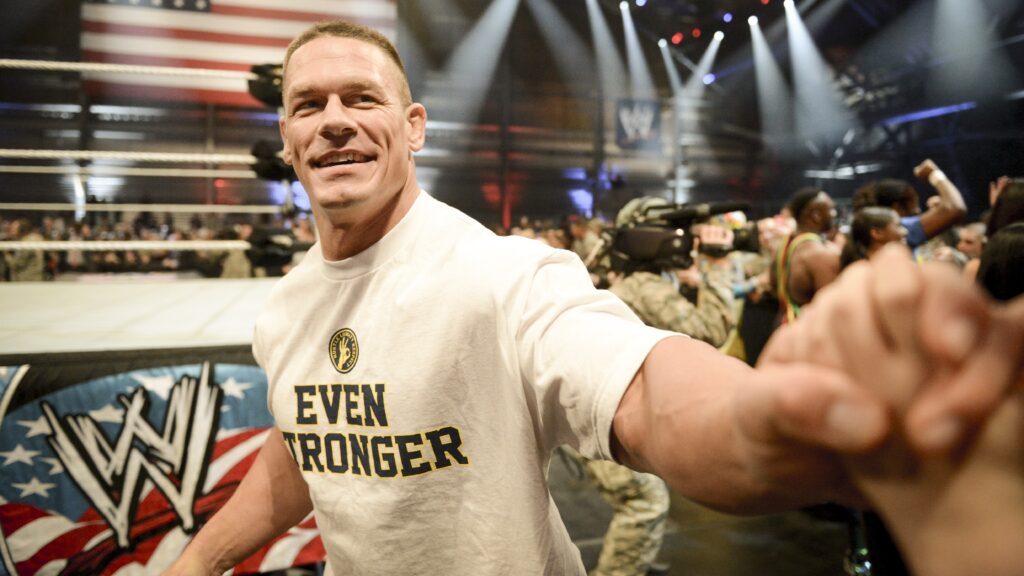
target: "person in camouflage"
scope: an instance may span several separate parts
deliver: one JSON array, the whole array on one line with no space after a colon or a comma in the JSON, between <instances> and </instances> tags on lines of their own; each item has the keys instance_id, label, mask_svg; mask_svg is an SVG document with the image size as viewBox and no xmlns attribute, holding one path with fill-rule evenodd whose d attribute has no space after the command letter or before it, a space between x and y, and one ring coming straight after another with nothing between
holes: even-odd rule
<instances>
[{"instance_id":1,"label":"person in camouflage","mask_svg":"<svg viewBox=\"0 0 1024 576\"><path fill-rule=\"evenodd\" d=\"M677 287L663 275L650 271L636 271L612 284L609 290L621 299L648 325L685 334L718 347L724 344L736 323L731 268L725 259L708 259L698 264L693 269L676 273L681 281L699 289L696 305L681 295ZM701 226L699 238L709 239L728 236L731 232L720 226Z\"/></svg>"},{"instance_id":2,"label":"person in camouflage","mask_svg":"<svg viewBox=\"0 0 1024 576\"><path fill-rule=\"evenodd\" d=\"M590 576L640 576L650 573L665 572L665 568L656 566L655 561L661 546L670 503L669 492L665 482L657 476L637 472L613 462L589 460L573 453L604 500L613 507L614 513L605 535L597 566L590 572ZM724 258L705 261L677 274L680 281L699 288L697 305L693 304L683 296L673 282L654 268L638 270L615 280L609 289L621 299L648 325L683 333L717 347L722 345L735 325L734 302L730 268ZM653 198L640 198L630 202L620 212L616 223L620 228L640 216L644 208L654 205L668 205L664 200ZM717 226L699 226L699 238L710 244L731 244L731 231Z\"/></svg>"},{"instance_id":3,"label":"person in camouflage","mask_svg":"<svg viewBox=\"0 0 1024 576\"><path fill-rule=\"evenodd\" d=\"M619 464L609 461L588 459L568 449L572 458L578 461L592 485L596 487L601 496L613 509L613 516L606 531L596 567L589 572L590 576L642 576L646 574L665 573L666 569L658 567L655 562L662 543L670 504L669 491L664 481L655 475L637 472Z\"/></svg>"},{"instance_id":4,"label":"person in camouflage","mask_svg":"<svg viewBox=\"0 0 1024 576\"><path fill-rule=\"evenodd\" d=\"M40 250L20 250L11 252L6 255L8 272L12 282L25 281L43 281L45 277L46 262L44 252ZM35 226L27 219L19 219L10 224L11 230L10 237L24 242L40 242L44 239Z\"/></svg>"}]
</instances>

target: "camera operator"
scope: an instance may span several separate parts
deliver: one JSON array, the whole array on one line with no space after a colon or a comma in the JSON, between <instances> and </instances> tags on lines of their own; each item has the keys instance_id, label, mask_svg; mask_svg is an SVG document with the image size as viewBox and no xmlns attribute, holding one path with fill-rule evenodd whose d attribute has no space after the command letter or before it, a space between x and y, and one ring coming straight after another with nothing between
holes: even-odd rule
<instances>
[{"instance_id":1,"label":"camera operator","mask_svg":"<svg viewBox=\"0 0 1024 576\"><path fill-rule=\"evenodd\" d=\"M609 274L610 290L621 299L648 325L683 333L718 347L724 343L736 323L734 307L732 269L727 257L732 248L733 232L723 227L707 224L696 224L682 234L693 234L690 242L683 242L679 251L666 258L657 258L647 261L634 260L615 265ZM669 223L658 220L657 211L659 207L672 208L667 202L659 198L645 197L631 200L620 212L615 223L620 230L639 225L665 226ZM698 289L697 303L692 303L679 293L680 284Z\"/></svg>"}]
</instances>

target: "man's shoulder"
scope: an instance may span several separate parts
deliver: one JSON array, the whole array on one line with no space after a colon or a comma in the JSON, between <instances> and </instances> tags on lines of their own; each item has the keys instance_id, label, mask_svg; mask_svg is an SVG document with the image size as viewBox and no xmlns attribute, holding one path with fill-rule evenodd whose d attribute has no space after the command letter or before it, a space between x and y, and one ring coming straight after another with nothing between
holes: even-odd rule
<instances>
[{"instance_id":1,"label":"man's shoulder","mask_svg":"<svg viewBox=\"0 0 1024 576\"><path fill-rule=\"evenodd\" d=\"M838 257L840 253L838 246L817 235L809 236L804 240L792 247L792 258L794 262L801 258L808 259L819 259L823 257Z\"/></svg>"}]
</instances>

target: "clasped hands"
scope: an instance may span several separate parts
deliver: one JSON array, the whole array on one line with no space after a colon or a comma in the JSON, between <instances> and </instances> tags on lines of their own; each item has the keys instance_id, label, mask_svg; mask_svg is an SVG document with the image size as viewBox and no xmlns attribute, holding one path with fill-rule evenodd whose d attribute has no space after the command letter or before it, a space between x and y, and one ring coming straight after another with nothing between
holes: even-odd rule
<instances>
[{"instance_id":1,"label":"clasped hands","mask_svg":"<svg viewBox=\"0 0 1024 576\"><path fill-rule=\"evenodd\" d=\"M946 265L917 266L904 246L890 245L871 260L852 266L805 307L798 321L783 327L771 338L759 364L764 369L814 366L868 393L853 402L838 402L820 416L836 436L817 443L838 452L848 478L870 506L880 511L917 574L954 574L1015 574L1024 563L1024 363L1024 297L1003 306L993 302Z\"/></svg>"}]
</instances>

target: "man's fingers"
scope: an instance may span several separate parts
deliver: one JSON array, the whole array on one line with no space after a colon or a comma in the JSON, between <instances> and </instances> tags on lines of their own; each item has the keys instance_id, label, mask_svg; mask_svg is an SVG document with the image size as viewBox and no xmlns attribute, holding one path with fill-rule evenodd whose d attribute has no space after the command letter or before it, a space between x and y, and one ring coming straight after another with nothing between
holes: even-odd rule
<instances>
[{"instance_id":1,"label":"man's fingers","mask_svg":"<svg viewBox=\"0 0 1024 576\"><path fill-rule=\"evenodd\" d=\"M926 265L922 267L922 280L930 287L921 297L919 319L917 328L923 351L930 357L946 366L955 367L968 359L976 347L988 321L990 302L977 287L964 281L951 267L944 265Z\"/></svg>"},{"instance_id":2,"label":"man's fingers","mask_svg":"<svg viewBox=\"0 0 1024 576\"><path fill-rule=\"evenodd\" d=\"M971 352L960 369L950 371L943 381L925 389L907 415L907 432L915 448L924 453L942 453L955 448L964 440L964 434L990 415L1003 400L1010 389L1020 384L1024 360L1024 298L1018 298L1011 305L996 309L988 325L988 329L979 346Z\"/></svg>"},{"instance_id":3,"label":"man's fingers","mask_svg":"<svg viewBox=\"0 0 1024 576\"><path fill-rule=\"evenodd\" d=\"M745 415L741 412L739 424L751 434L766 442L776 442L781 439L844 453L861 453L876 447L886 436L890 427L888 411L880 399L868 391L858 387L840 373L806 364L795 364L788 366L772 366L761 369L758 383L753 384L740 402L749 409Z\"/></svg>"},{"instance_id":4,"label":"man's fingers","mask_svg":"<svg viewBox=\"0 0 1024 576\"><path fill-rule=\"evenodd\" d=\"M916 336L918 307L924 287L917 265L913 261L909 251L906 247L896 243L890 243L872 258L873 271L871 277L871 298L883 337L887 346L903 354L915 354L917 347Z\"/></svg>"},{"instance_id":5,"label":"man's fingers","mask_svg":"<svg viewBox=\"0 0 1024 576\"><path fill-rule=\"evenodd\" d=\"M880 333L879 320L878 316L869 305L857 305L857 296L868 294L871 289L871 271L867 261L861 261L847 268L840 279L841 284L846 292L837 303L830 326L834 340L834 346L841 358L844 370L858 382L886 398L896 390L892 387L886 386L878 377L879 368L887 366L890 353Z\"/></svg>"}]
</instances>

